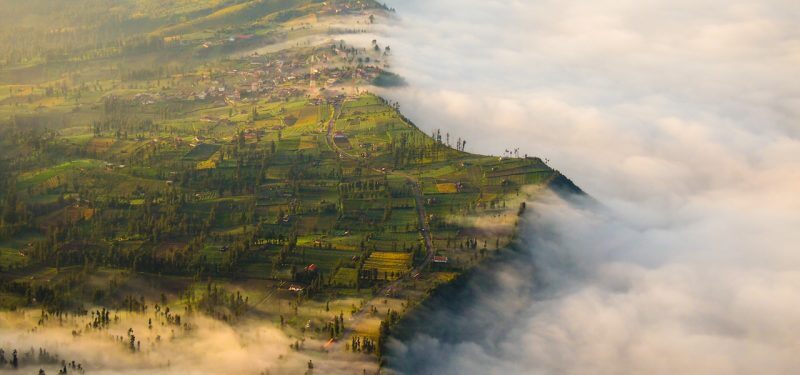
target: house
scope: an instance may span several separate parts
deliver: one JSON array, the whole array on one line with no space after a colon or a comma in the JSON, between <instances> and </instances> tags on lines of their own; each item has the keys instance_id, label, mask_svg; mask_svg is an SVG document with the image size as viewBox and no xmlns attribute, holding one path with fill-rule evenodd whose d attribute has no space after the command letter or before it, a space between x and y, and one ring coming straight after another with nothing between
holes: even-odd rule
<instances>
[{"instance_id":1,"label":"house","mask_svg":"<svg viewBox=\"0 0 800 375\"><path fill-rule=\"evenodd\" d=\"M338 146L344 148L349 149L350 145L348 137L343 133L339 131L338 131L334 134L333 139L334 143Z\"/></svg>"},{"instance_id":2,"label":"house","mask_svg":"<svg viewBox=\"0 0 800 375\"><path fill-rule=\"evenodd\" d=\"M304 288L300 286L296 285L290 285L288 288L289 291L294 292L302 292Z\"/></svg>"},{"instance_id":3,"label":"house","mask_svg":"<svg viewBox=\"0 0 800 375\"><path fill-rule=\"evenodd\" d=\"M304 269L305 272L309 272L310 273L319 271L318 270L318 266L314 264L307 265Z\"/></svg>"},{"instance_id":4,"label":"house","mask_svg":"<svg viewBox=\"0 0 800 375\"><path fill-rule=\"evenodd\" d=\"M440 256L438 255L433 257L433 262L436 263L441 263L443 264L448 263L449 259L445 256Z\"/></svg>"}]
</instances>

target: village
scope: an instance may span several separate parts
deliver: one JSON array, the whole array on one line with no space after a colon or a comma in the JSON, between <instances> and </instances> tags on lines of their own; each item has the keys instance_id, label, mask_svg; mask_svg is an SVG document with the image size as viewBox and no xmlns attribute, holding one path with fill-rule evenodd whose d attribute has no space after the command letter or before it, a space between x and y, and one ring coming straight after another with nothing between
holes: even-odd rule
<instances>
[{"instance_id":1,"label":"village","mask_svg":"<svg viewBox=\"0 0 800 375\"><path fill-rule=\"evenodd\" d=\"M142 65L110 71L111 76L54 90L62 81L32 85L27 101L9 100L0 109L61 116L57 126L40 126L38 116L14 117L2 139L15 170L4 179L12 182L2 194L14 211L4 216L0 249L3 285L0 306L9 309L40 309L52 314L81 311L98 306L131 313L166 307L190 320L195 313L233 325L253 319L270 322L294 341L290 350L322 360L329 353L350 353L369 358L378 367L393 327L440 285L444 285L513 245L524 200L550 185L573 185L538 158L508 154L500 157L466 153L464 138L436 130L429 135L400 113L398 105L371 93L376 86L401 85L403 80L389 71L392 48L375 39L363 46L345 43L342 32L359 33L373 23L384 7L359 1L336 1L297 9L296 17L258 30L253 22L210 33L192 29L176 37L183 26L168 26L156 53L173 48L190 56L233 45L226 56L154 68ZM88 66L81 75L98 74ZM284 17L280 10L266 18Z\"/></svg>"}]
</instances>

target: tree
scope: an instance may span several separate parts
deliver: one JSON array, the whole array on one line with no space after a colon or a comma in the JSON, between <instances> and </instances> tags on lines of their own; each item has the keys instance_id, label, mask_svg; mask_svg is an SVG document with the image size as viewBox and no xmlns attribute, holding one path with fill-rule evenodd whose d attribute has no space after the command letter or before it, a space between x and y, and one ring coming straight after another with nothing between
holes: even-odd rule
<instances>
[{"instance_id":1,"label":"tree","mask_svg":"<svg viewBox=\"0 0 800 375\"><path fill-rule=\"evenodd\" d=\"M134 332L132 328L129 328L128 332L129 342L129 349L133 352L137 351L136 350L136 338L134 334L132 333Z\"/></svg>"}]
</instances>

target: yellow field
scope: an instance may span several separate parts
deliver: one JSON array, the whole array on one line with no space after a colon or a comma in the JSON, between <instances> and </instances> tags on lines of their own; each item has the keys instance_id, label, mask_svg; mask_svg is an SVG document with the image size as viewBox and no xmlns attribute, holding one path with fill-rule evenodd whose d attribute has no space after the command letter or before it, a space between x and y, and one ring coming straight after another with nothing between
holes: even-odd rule
<instances>
[{"instance_id":1,"label":"yellow field","mask_svg":"<svg viewBox=\"0 0 800 375\"><path fill-rule=\"evenodd\" d=\"M400 252L373 252L369 258L364 262L364 269L377 269L379 273L379 278L383 277L385 272L391 275L388 277L391 279L397 278L398 274L406 272L411 269L412 254ZM395 272L395 277L390 276Z\"/></svg>"},{"instance_id":2,"label":"yellow field","mask_svg":"<svg viewBox=\"0 0 800 375\"><path fill-rule=\"evenodd\" d=\"M211 159L200 162L197 164L196 169L200 170L213 169L217 167L216 159L212 157Z\"/></svg>"},{"instance_id":3,"label":"yellow field","mask_svg":"<svg viewBox=\"0 0 800 375\"><path fill-rule=\"evenodd\" d=\"M43 182L40 186L45 189L52 189L57 187L61 184L62 180L61 181L61 176L54 176Z\"/></svg>"},{"instance_id":4,"label":"yellow field","mask_svg":"<svg viewBox=\"0 0 800 375\"><path fill-rule=\"evenodd\" d=\"M457 193L458 191L455 183L437 183L436 185L438 193L444 193L448 194Z\"/></svg>"}]
</instances>

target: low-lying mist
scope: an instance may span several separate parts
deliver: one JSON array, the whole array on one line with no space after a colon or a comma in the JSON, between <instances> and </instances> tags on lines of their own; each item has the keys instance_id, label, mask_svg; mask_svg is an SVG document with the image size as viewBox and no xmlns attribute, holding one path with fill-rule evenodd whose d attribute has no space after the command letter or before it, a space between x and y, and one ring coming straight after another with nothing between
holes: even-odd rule
<instances>
[{"instance_id":1,"label":"low-lying mist","mask_svg":"<svg viewBox=\"0 0 800 375\"><path fill-rule=\"evenodd\" d=\"M68 373L81 373L71 366L73 360L88 374L254 374L302 374L308 370L308 361L312 360L317 370L329 373L354 373L370 366L369 359L353 354L342 353L322 355L324 342L291 337L272 322L255 320L230 324L198 314L186 316L180 324L165 321L162 314L146 313L109 312L109 324L96 327L86 326L94 321L93 316L43 316L40 311L26 310L0 313L0 346L8 363L0 364L0 372L35 374L42 368L50 375L62 370L61 359L67 363ZM14 370L11 363L13 349L18 351L19 368ZM302 345L299 352L289 346L298 342ZM134 336L134 345L129 341Z\"/></svg>"},{"instance_id":2,"label":"low-lying mist","mask_svg":"<svg viewBox=\"0 0 800 375\"><path fill-rule=\"evenodd\" d=\"M500 155L506 148L545 158L600 203L566 202L555 196L532 203L523 245L530 251L532 266L518 259L496 270L496 289L474 284L470 303L457 310L430 311L428 317L441 327L395 343L393 366L406 373L792 373L800 368L800 268L800 156L800 28L800 4L793 1L549 1L412 0L392 3L399 16L378 32L383 43L392 45L392 69L407 79L409 86L380 92L399 103L402 111L428 132L436 128L467 140L467 151Z\"/></svg>"}]
</instances>

